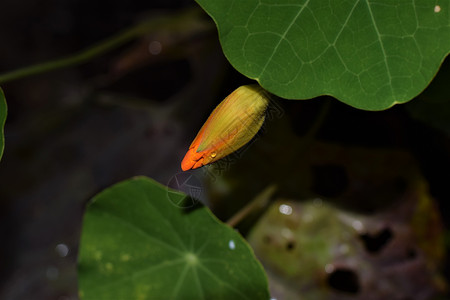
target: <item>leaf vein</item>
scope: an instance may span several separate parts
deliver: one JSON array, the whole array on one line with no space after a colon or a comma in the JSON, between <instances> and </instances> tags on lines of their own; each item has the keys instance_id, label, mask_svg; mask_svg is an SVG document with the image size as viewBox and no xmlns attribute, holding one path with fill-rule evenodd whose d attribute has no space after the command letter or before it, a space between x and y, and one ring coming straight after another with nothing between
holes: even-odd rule
<instances>
[{"instance_id":1,"label":"leaf vein","mask_svg":"<svg viewBox=\"0 0 450 300\"><path fill-rule=\"evenodd\" d=\"M263 68L258 77L259 78L262 76L270 62L271 62L273 57L277 51L282 41L285 40L287 34L300 16L309 3L310 0L307 0L295 16L284 32L280 37L279 41L278 42L275 46L271 54Z\"/></svg>"},{"instance_id":2,"label":"leaf vein","mask_svg":"<svg viewBox=\"0 0 450 300\"><path fill-rule=\"evenodd\" d=\"M150 235L146 232L132 223L128 221L127 221L120 217L111 213L111 212L103 210L100 211L106 216L108 216L115 219L119 222L133 230L137 233L138 233L144 236L148 239L166 248L179 255L183 255L183 252L179 250L173 246L169 244Z\"/></svg>"},{"instance_id":3,"label":"leaf vein","mask_svg":"<svg viewBox=\"0 0 450 300\"><path fill-rule=\"evenodd\" d=\"M375 30L377 35L381 50L383 54L384 60L384 62L386 69L389 81L389 84L392 96L394 96L394 93L392 85L392 77L391 73L387 59L387 55L384 44L381 37L377 24L374 17L370 3L370 0L366 0L367 7Z\"/></svg>"}]
</instances>

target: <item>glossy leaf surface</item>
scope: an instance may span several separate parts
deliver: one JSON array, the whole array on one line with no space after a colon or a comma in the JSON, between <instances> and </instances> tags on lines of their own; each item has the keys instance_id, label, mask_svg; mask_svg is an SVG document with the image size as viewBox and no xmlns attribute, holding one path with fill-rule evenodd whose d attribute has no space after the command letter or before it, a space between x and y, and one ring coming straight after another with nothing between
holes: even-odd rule
<instances>
[{"instance_id":1,"label":"glossy leaf surface","mask_svg":"<svg viewBox=\"0 0 450 300\"><path fill-rule=\"evenodd\" d=\"M383 0L377 1L363 0L332 1L312 0L254 0L240 1L218 0L196 0L216 22L223 51L230 62L239 72L258 81L263 88L281 97L291 99L307 99L326 94L331 95L354 107L370 110L386 109L397 103L407 102L424 90L438 70L441 63L450 50L450 0L431 1L425 0Z\"/></svg>"},{"instance_id":2,"label":"glossy leaf surface","mask_svg":"<svg viewBox=\"0 0 450 300\"><path fill-rule=\"evenodd\" d=\"M186 200L193 201L183 194L169 189L147 178L139 177L116 185L98 194L89 205L84 219L79 258L79 275L80 297L86 299L269 299L266 276L261 266L254 256L249 246L237 232L214 217L206 207L192 208L189 212L179 206Z\"/></svg>"}]
</instances>

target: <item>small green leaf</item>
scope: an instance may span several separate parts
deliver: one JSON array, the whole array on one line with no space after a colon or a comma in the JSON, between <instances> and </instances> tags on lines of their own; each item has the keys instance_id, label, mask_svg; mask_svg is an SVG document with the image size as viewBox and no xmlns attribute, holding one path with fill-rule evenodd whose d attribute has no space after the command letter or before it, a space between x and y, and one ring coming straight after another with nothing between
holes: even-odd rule
<instances>
[{"instance_id":1,"label":"small green leaf","mask_svg":"<svg viewBox=\"0 0 450 300\"><path fill-rule=\"evenodd\" d=\"M3 154L4 146L4 125L6 120L7 112L7 107L5 97L3 92L1 88L0 89L0 161L1 159Z\"/></svg>"},{"instance_id":2,"label":"small green leaf","mask_svg":"<svg viewBox=\"0 0 450 300\"><path fill-rule=\"evenodd\" d=\"M186 195L169 189L145 177L138 177L118 184L98 194L87 208L82 231L79 259L79 276L80 298L97 300L109 299L269 299L267 280L261 265L255 258L249 246L237 232L217 220L206 207L199 207L188 212L173 204L188 199Z\"/></svg>"},{"instance_id":3,"label":"small green leaf","mask_svg":"<svg viewBox=\"0 0 450 300\"><path fill-rule=\"evenodd\" d=\"M224 53L234 67L243 74L258 81L268 91L286 99L307 99L326 94L331 95L348 104L361 109L376 110L385 109L395 104L409 101L423 90L429 84L445 57L450 51L450 0L426 0L358 0L336 1L310 0L251 0L241 1L219 0L196 0L216 22Z\"/></svg>"}]
</instances>

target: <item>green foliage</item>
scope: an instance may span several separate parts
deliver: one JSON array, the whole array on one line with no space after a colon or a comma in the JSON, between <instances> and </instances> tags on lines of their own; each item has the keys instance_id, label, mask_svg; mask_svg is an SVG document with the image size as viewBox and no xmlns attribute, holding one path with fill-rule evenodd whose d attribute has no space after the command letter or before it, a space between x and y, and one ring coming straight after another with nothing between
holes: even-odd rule
<instances>
[{"instance_id":1,"label":"green foliage","mask_svg":"<svg viewBox=\"0 0 450 300\"><path fill-rule=\"evenodd\" d=\"M139 177L118 184L98 194L88 206L83 225L79 258L79 275L80 297L86 299L269 299L269 295L265 273L248 245L236 231L217 220L206 207L198 207L187 211L173 204L189 200L186 195L171 190L147 178Z\"/></svg>"},{"instance_id":2,"label":"green foliage","mask_svg":"<svg viewBox=\"0 0 450 300\"><path fill-rule=\"evenodd\" d=\"M196 0L216 22L224 53L234 67L243 74L258 81L265 89L281 97L291 99L306 99L325 94L331 95L348 104L361 109L374 110L386 109L397 103L407 102L421 92L430 82L450 49L450 24L449 1L405 0L359 1L355 0L339 1L305 0L254 0L240 1L218 0Z\"/></svg>"},{"instance_id":3,"label":"green foliage","mask_svg":"<svg viewBox=\"0 0 450 300\"><path fill-rule=\"evenodd\" d=\"M6 101L2 90L0 87L0 159L2 158L4 147L4 125L6 120L7 112L7 108Z\"/></svg>"}]
</instances>

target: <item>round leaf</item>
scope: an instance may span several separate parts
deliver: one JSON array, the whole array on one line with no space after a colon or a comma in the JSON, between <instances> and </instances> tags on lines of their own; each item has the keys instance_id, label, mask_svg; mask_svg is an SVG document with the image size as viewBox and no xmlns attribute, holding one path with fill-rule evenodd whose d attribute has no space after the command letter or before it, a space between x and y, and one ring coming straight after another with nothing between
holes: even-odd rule
<instances>
[{"instance_id":1,"label":"round leaf","mask_svg":"<svg viewBox=\"0 0 450 300\"><path fill-rule=\"evenodd\" d=\"M385 109L395 104L408 101L421 92L430 82L450 49L450 2L446 0L396 0L362 1L358 0L336 1L310 0L251 0L241 1L219 0L196 0L216 22L224 53L234 67L243 74L258 81L262 87L281 97L289 99L308 99L324 94L331 95L348 104L361 109L374 110Z\"/></svg>"},{"instance_id":2,"label":"round leaf","mask_svg":"<svg viewBox=\"0 0 450 300\"><path fill-rule=\"evenodd\" d=\"M237 232L219 221L203 206L186 211L178 206L187 196L169 189L147 178L141 177L120 183L98 194L88 206L83 225L79 258L79 275L80 297L84 299L263 299L269 299L267 280L264 272L249 246Z\"/></svg>"},{"instance_id":3,"label":"round leaf","mask_svg":"<svg viewBox=\"0 0 450 300\"><path fill-rule=\"evenodd\" d=\"M2 158L4 147L4 125L6 120L7 112L7 108L6 101L2 90L0 87L0 159Z\"/></svg>"}]
</instances>

